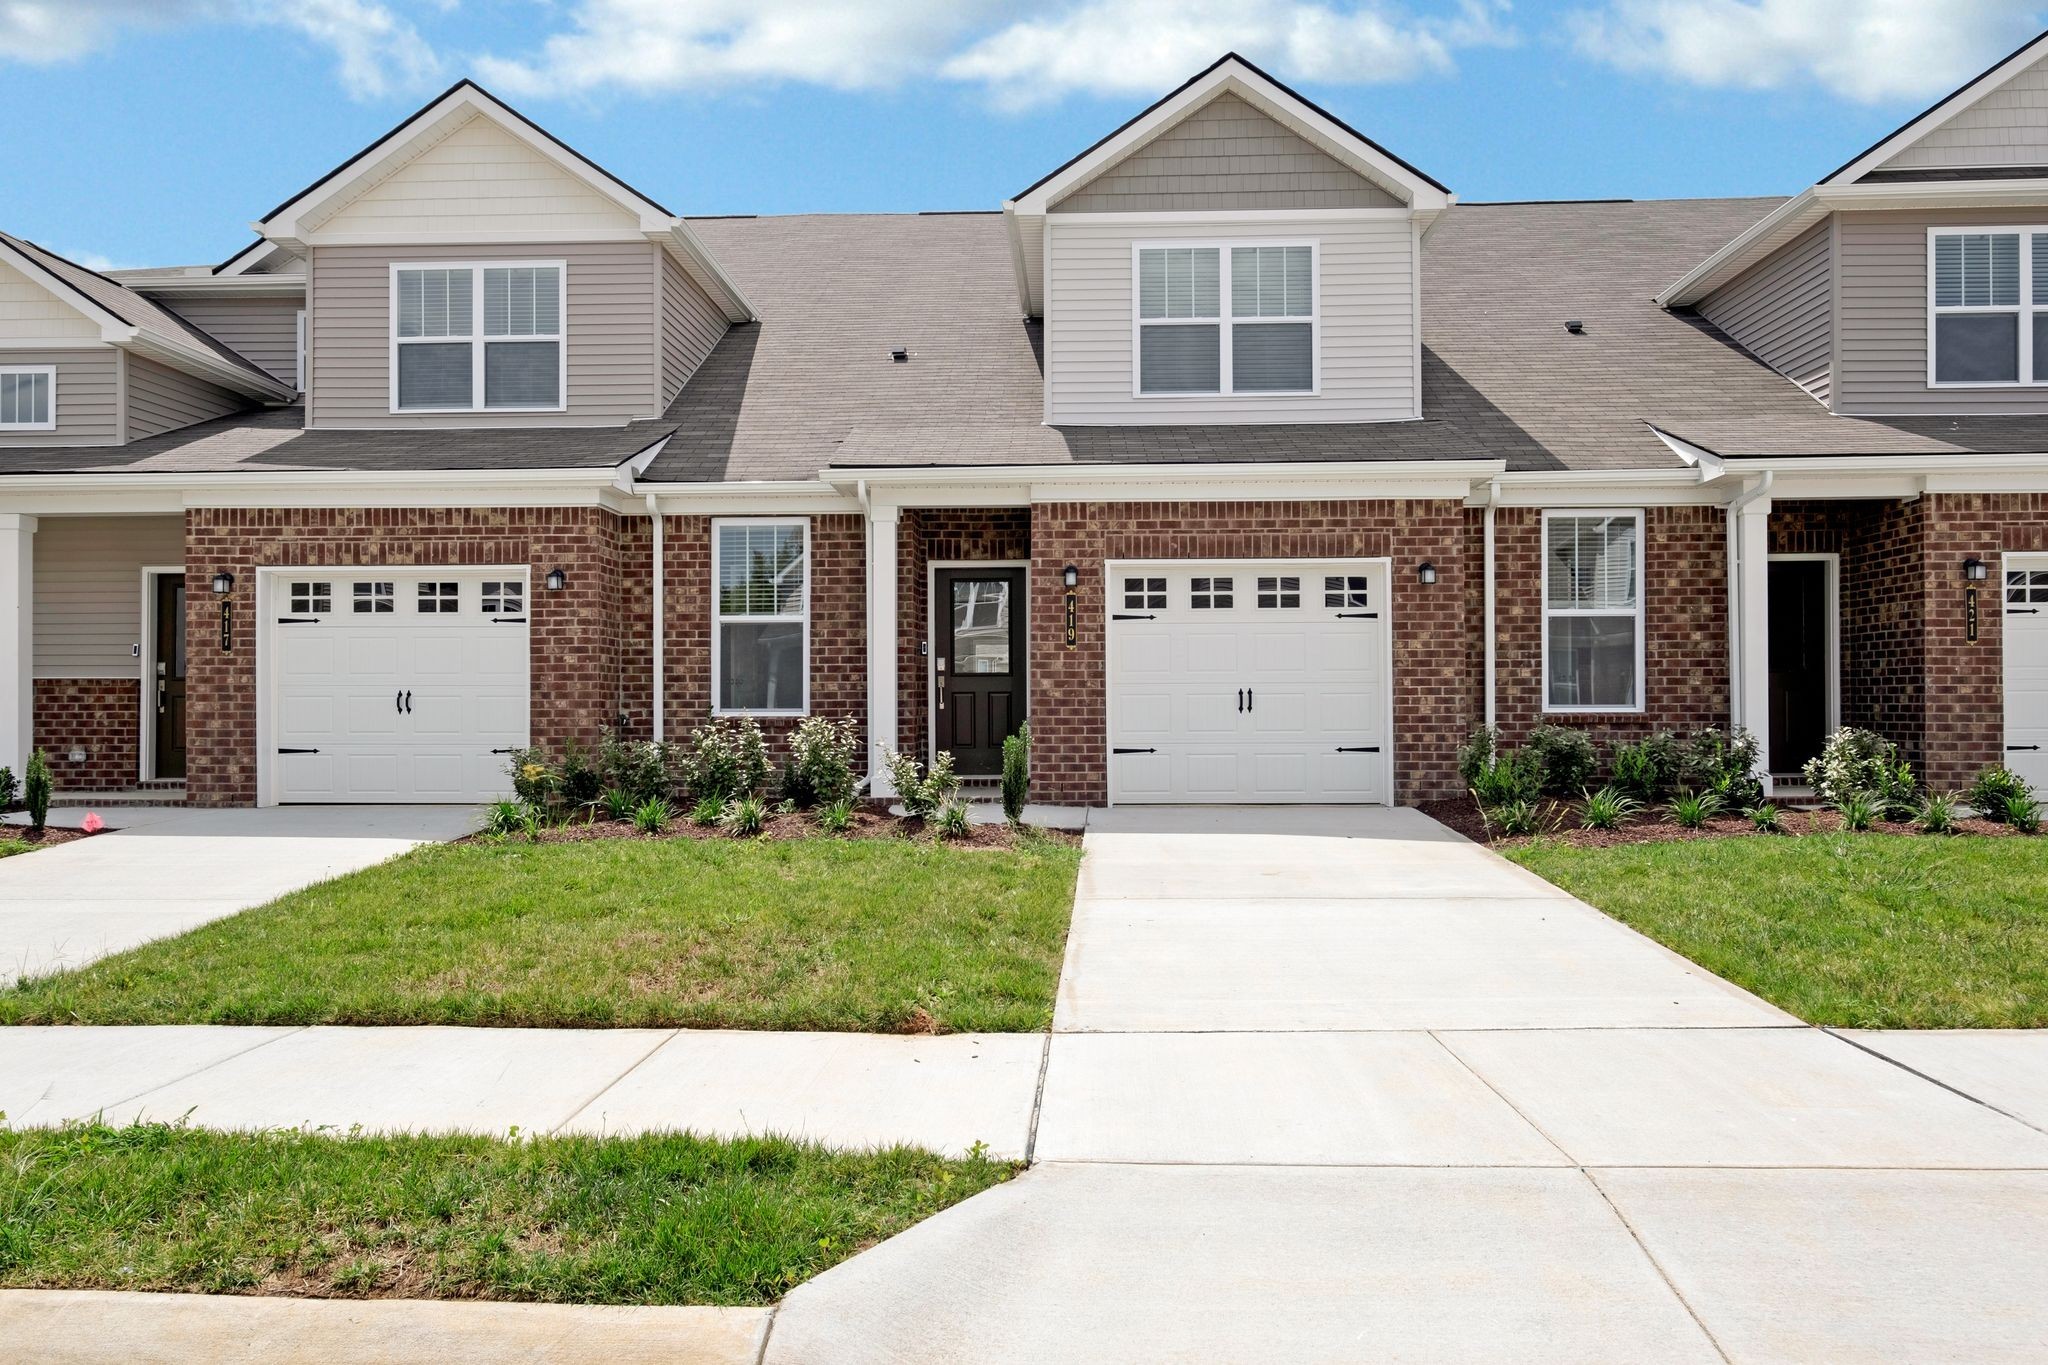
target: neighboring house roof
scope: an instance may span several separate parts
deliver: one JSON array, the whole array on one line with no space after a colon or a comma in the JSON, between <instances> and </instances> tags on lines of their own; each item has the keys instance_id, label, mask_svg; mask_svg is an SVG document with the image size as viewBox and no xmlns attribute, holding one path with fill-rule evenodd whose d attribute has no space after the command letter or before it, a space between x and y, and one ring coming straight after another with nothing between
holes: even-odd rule
<instances>
[{"instance_id":1,"label":"neighboring house roof","mask_svg":"<svg viewBox=\"0 0 2048 1365\"><path fill-rule=\"evenodd\" d=\"M280 401L290 398L292 390L255 364L167 308L116 281L26 240L0 231L0 252L29 267L32 274L91 317L108 318L156 343L150 348L160 359L252 396Z\"/></svg>"},{"instance_id":2,"label":"neighboring house roof","mask_svg":"<svg viewBox=\"0 0 2048 1365\"><path fill-rule=\"evenodd\" d=\"M1505 459L1512 470L1679 469L1680 461L1652 426L1724 457L2048 452L2048 417L1886 419L1837 417L1698 316L1656 306L1656 284L1777 205L1773 198L1455 206L1426 241L1423 283L1425 420L1368 424L1044 427L1039 325L1017 318L1002 220L994 214L808 216L696 220L694 226L755 301L762 320L731 329L661 419L611 429L292 431L297 409L233 418L119 448L0 452L0 471L251 467L345 469L485 469L616 464L668 438L645 477L656 482L809 479L830 467Z\"/></svg>"}]
</instances>

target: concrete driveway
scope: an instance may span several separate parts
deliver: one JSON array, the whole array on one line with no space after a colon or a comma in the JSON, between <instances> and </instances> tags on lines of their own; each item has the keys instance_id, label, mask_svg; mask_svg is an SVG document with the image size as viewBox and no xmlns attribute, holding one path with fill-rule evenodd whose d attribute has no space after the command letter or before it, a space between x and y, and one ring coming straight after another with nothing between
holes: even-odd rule
<instances>
[{"instance_id":1,"label":"concrete driveway","mask_svg":"<svg viewBox=\"0 0 2048 1365\"><path fill-rule=\"evenodd\" d=\"M1959 1037L1945 1047L1812 1030L1410 810L1155 810L1110 812L1092 821L1028 1172L799 1287L774 1318L768 1362L1552 1360L2034 1360L2048 1351L2048 1138L2048 1036Z\"/></svg>"},{"instance_id":2,"label":"concrete driveway","mask_svg":"<svg viewBox=\"0 0 2048 1365\"><path fill-rule=\"evenodd\" d=\"M479 815L472 807L327 806L218 810L134 806L101 812L114 832L0 860L0 986L29 975L73 967L267 902L300 887L387 860L423 842L451 839L474 829ZM75 821L82 811L52 813Z\"/></svg>"}]
</instances>

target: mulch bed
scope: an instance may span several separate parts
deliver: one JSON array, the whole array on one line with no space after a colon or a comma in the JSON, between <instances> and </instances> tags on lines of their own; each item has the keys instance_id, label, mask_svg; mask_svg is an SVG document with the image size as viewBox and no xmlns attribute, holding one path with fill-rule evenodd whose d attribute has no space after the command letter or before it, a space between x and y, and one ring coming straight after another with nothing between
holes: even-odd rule
<instances>
[{"instance_id":1,"label":"mulch bed","mask_svg":"<svg viewBox=\"0 0 2048 1365\"><path fill-rule=\"evenodd\" d=\"M885 803L873 802L857 808L846 830L829 835L818 826L815 812L771 813L757 839L771 841L830 838L857 840L888 839L923 839L966 849L1011 849L1028 839L1078 845L1079 833L1031 827L1019 833L1003 823L971 825L967 837L945 840L923 822L889 814ZM543 828L536 841L543 844L609 840L649 841L672 840L730 840L738 837L716 825L702 826L691 821L686 810L675 817L660 834L645 834L630 823L599 818L589 822L579 816L570 822ZM456 842L487 841L501 837L478 833ZM523 833L501 836L515 842L527 842Z\"/></svg>"},{"instance_id":2,"label":"mulch bed","mask_svg":"<svg viewBox=\"0 0 2048 1365\"><path fill-rule=\"evenodd\" d=\"M39 848L53 846L92 836L76 829L49 826L40 831L32 830L24 826L0 824L0 842L17 843Z\"/></svg>"},{"instance_id":3,"label":"mulch bed","mask_svg":"<svg viewBox=\"0 0 2048 1365\"><path fill-rule=\"evenodd\" d=\"M1418 804L1420 811L1473 841L1506 848L1528 845L1535 838L1553 839L1575 847L1598 848L1632 844L1738 837L1777 837L1841 832L1841 819L1833 810L1783 810L1781 835L1762 835L1748 819L1737 816L1717 816L1700 829L1686 829L1672 822L1661 808L1631 817L1614 830L1588 830L1580 827L1582 803L1552 800L1540 804L1541 835L1500 838L1489 829L1476 800L1468 795ZM1971 817L1956 821L1956 833L1995 837L2022 837L2008 825ZM1867 832L1909 835L1922 833L1912 822L1878 821Z\"/></svg>"}]
</instances>

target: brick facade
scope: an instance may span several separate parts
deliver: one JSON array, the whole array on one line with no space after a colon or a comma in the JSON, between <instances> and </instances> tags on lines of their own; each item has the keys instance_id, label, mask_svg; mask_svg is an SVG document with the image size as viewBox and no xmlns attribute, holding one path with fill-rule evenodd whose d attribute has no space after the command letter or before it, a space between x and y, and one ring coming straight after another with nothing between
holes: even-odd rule
<instances>
[{"instance_id":1,"label":"brick facade","mask_svg":"<svg viewBox=\"0 0 2048 1365\"><path fill-rule=\"evenodd\" d=\"M36 679L33 688L33 743L48 755L56 791L105 791L132 787L139 778L140 728L138 681L130 679ZM88 756L83 763L72 763L67 756L73 748L83 748Z\"/></svg>"},{"instance_id":2,"label":"brick facade","mask_svg":"<svg viewBox=\"0 0 2048 1365\"><path fill-rule=\"evenodd\" d=\"M1921 499L1925 529L1922 547L1924 686L1923 776L1932 789L1964 788L1982 768L2004 760L2004 708L2001 647L2003 635L2001 556L2005 553L2048 553L2048 494L1930 494ZM1988 564L1991 576L1980 588L1978 641L1969 642L1965 615L1963 563L1972 556Z\"/></svg>"},{"instance_id":3,"label":"brick facade","mask_svg":"<svg viewBox=\"0 0 2048 1365\"><path fill-rule=\"evenodd\" d=\"M1444 795L1455 789L1454 749L1475 722L1466 677L1465 515L1461 504L1452 500L1263 502L1047 503L1033 508L1031 583L1033 796L1044 801L1100 805L1106 798L1103 564L1108 559L1392 558L1396 797L1405 802ZM1061 571L1070 562L1081 570L1077 646L1065 648ZM1438 567L1439 582L1426 588L1417 581L1416 566L1427 559Z\"/></svg>"}]
</instances>

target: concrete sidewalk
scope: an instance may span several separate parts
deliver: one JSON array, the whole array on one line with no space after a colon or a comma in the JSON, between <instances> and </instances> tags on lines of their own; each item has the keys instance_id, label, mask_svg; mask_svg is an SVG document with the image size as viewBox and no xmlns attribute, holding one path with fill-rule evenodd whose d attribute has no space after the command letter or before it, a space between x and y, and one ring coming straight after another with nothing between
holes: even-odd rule
<instances>
[{"instance_id":1,"label":"concrete sidewalk","mask_svg":"<svg viewBox=\"0 0 2048 1365\"><path fill-rule=\"evenodd\" d=\"M387 860L424 842L452 839L476 829L477 812L471 807L330 806L216 810L169 807L123 807L102 813L112 832L0 860L0 987L24 976L66 969L251 908L301 887ZM53 811L53 823L77 824L85 810Z\"/></svg>"}]
</instances>

